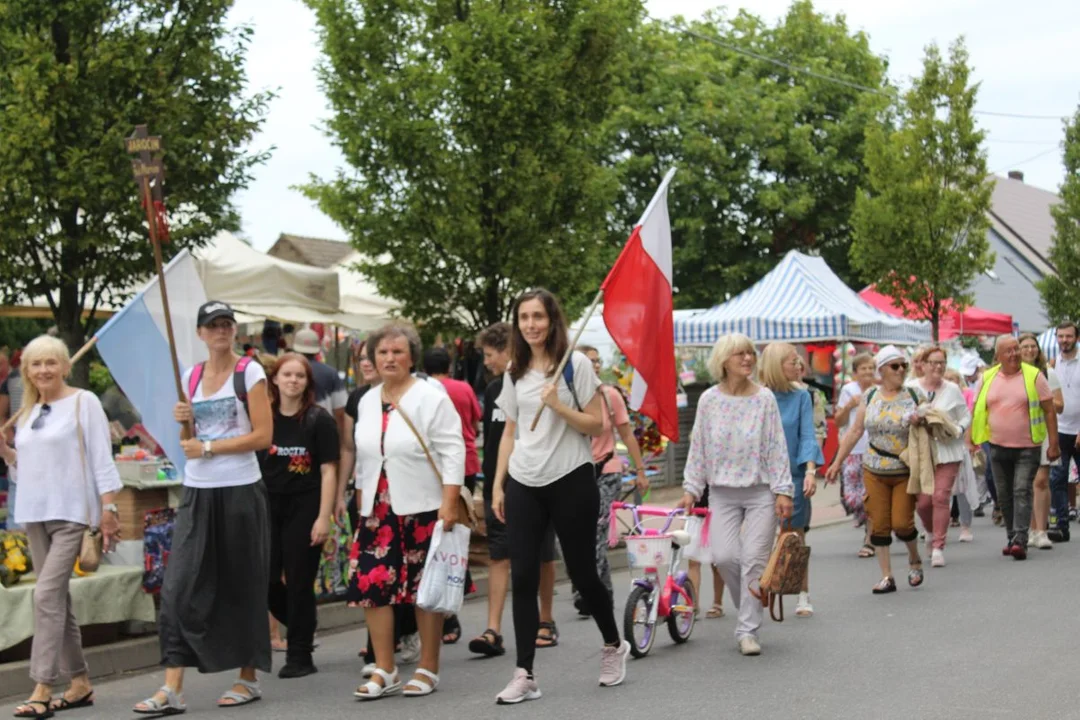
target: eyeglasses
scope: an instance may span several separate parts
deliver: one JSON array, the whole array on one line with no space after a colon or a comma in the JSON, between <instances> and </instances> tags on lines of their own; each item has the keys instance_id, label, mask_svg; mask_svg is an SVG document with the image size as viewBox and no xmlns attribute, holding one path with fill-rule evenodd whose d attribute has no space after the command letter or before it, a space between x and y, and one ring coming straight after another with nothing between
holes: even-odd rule
<instances>
[{"instance_id":1,"label":"eyeglasses","mask_svg":"<svg viewBox=\"0 0 1080 720\"><path fill-rule=\"evenodd\" d=\"M39 430L44 426L46 417L51 413L51 406L48 404L43 404L40 412L31 425L31 430Z\"/></svg>"},{"instance_id":2,"label":"eyeglasses","mask_svg":"<svg viewBox=\"0 0 1080 720\"><path fill-rule=\"evenodd\" d=\"M898 371L905 371L909 368L907 363L894 363L887 364L887 367L895 372Z\"/></svg>"},{"instance_id":3,"label":"eyeglasses","mask_svg":"<svg viewBox=\"0 0 1080 720\"><path fill-rule=\"evenodd\" d=\"M929 365L933 367L945 367L948 363L945 361L925 361L925 364Z\"/></svg>"}]
</instances>

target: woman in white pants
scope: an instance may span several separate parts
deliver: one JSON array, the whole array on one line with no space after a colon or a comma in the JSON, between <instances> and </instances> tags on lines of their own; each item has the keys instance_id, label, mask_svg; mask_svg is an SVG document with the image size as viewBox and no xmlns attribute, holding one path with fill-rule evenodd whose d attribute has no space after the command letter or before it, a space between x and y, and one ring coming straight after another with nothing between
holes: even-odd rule
<instances>
[{"instance_id":1,"label":"woman in white pants","mask_svg":"<svg viewBox=\"0 0 1080 720\"><path fill-rule=\"evenodd\" d=\"M777 402L772 392L752 380L758 358L750 340L741 334L724 335L714 346L707 368L718 383L703 394L698 405L684 477L682 506L689 511L708 487L712 514L709 540L714 561L731 593L738 616L735 634L740 652L748 657L761 654L758 636L763 617L763 606L750 592L751 583L760 580L776 537L776 518L791 518L793 483L784 430Z\"/></svg>"}]
</instances>

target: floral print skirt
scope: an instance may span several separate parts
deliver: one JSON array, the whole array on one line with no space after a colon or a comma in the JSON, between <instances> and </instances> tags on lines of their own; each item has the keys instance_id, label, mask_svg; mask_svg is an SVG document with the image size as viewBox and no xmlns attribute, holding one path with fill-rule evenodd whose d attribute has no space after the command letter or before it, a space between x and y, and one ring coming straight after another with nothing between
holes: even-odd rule
<instances>
[{"instance_id":1,"label":"floral print skirt","mask_svg":"<svg viewBox=\"0 0 1080 720\"><path fill-rule=\"evenodd\" d=\"M391 508L388 481L384 472L379 478L375 501L370 516L361 519L354 535L349 557L349 581L345 597L349 607L371 608L402 604L414 604L433 531L438 518L437 510L402 516L396 515Z\"/></svg>"}]
</instances>

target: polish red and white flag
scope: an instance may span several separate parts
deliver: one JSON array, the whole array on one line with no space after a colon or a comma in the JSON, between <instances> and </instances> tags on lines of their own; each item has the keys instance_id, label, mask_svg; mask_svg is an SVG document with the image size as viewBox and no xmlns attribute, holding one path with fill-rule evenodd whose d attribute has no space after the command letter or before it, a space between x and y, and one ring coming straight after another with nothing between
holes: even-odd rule
<instances>
[{"instance_id":1,"label":"polish red and white flag","mask_svg":"<svg viewBox=\"0 0 1080 720\"><path fill-rule=\"evenodd\" d=\"M674 172L674 168L668 173L603 284L604 301L603 316L608 332L635 371L631 390L630 407L653 419L662 435L673 441L679 440L676 369L673 324L672 242L667 202L667 190Z\"/></svg>"}]
</instances>

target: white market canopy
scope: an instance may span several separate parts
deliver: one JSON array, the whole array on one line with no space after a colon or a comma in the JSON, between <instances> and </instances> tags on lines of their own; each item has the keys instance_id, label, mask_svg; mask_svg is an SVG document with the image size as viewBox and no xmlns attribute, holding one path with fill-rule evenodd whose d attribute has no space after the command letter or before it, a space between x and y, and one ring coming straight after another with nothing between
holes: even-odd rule
<instances>
[{"instance_id":1,"label":"white market canopy","mask_svg":"<svg viewBox=\"0 0 1080 720\"><path fill-rule=\"evenodd\" d=\"M359 253L353 252L338 264L334 269L339 273L340 283L341 320L337 323L355 330L372 331L386 323L400 307L399 303L380 296L374 285L365 279L354 267L359 262L363 259Z\"/></svg>"},{"instance_id":2,"label":"white market canopy","mask_svg":"<svg viewBox=\"0 0 1080 720\"><path fill-rule=\"evenodd\" d=\"M911 321L889 315L872 307L841 281L822 258L806 255L792 249L778 265L754 285L727 302L687 318L675 318L675 345L694 346L712 345L724 334L743 333L755 342L784 341L796 343L833 340L875 343L916 344L931 341L930 323Z\"/></svg>"}]
</instances>

